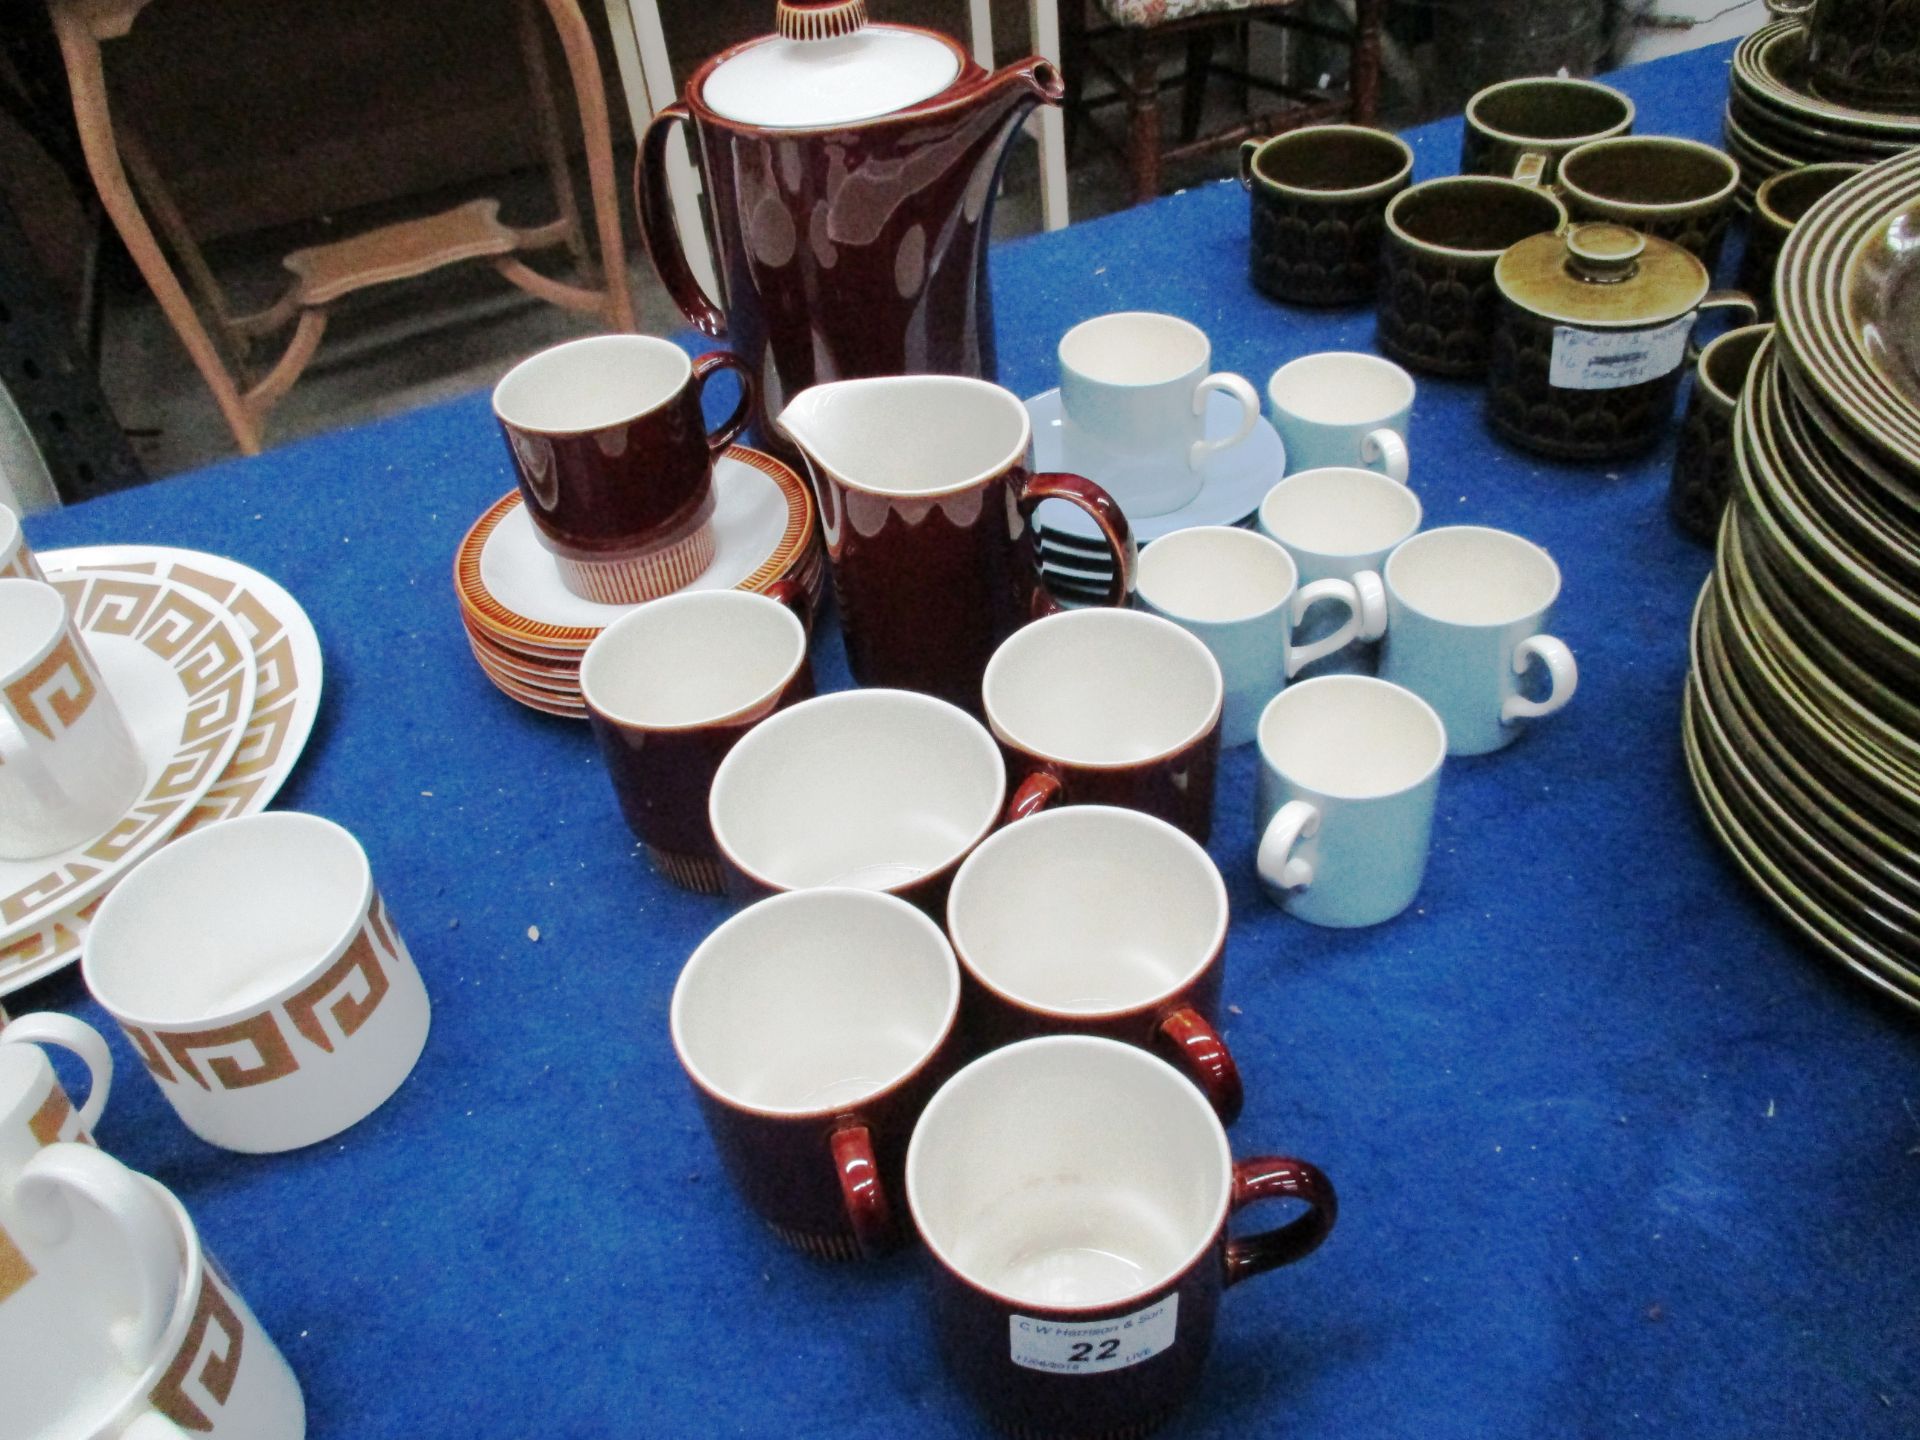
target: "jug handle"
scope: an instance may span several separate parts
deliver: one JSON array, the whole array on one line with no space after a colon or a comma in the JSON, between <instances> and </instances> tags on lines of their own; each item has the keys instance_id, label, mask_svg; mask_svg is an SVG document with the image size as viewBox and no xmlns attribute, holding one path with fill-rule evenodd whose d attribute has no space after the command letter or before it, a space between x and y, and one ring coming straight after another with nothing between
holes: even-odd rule
<instances>
[{"instance_id":1,"label":"jug handle","mask_svg":"<svg viewBox=\"0 0 1920 1440\"><path fill-rule=\"evenodd\" d=\"M1039 503L1048 499L1061 499L1078 507L1092 519L1104 538L1113 562L1113 575L1104 604L1120 607L1128 605L1134 588L1137 547L1123 511L1103 488L1080 476L1064 473L1043 473L1030 476L1019 493L1018 509L1030 528ZM1036 618L1057 608L1038 577L1036 564L1031 617Z\"/></svg>"},{"instance_id":2,"label":"jug handle","mask_svg":"<svg viewBox=\"0 0 1920 1440\"><path fill-rule=\"evenodd\" d=\"M667 146L676 126L686 125L690 117L685 105L676 102L659 110L646 130L636 166L635 185L636 204L642 236L659 278L680 310L701 334L717 339L725 336L727 326L722 312L705 293L689 264L680 238L667 182Z\"/></svg>"}]
</instances>

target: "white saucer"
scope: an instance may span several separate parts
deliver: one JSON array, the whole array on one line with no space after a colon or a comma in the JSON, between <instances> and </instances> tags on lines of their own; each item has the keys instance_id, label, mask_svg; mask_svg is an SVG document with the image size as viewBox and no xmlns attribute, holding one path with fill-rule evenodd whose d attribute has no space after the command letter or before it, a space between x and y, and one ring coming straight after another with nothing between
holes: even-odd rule
<instances>
[{"instance_id":1,"label":"white saucer","mask_svg":"<svg viewBox=\"0 0 1920 1440\"><path fill-rule=\"evenodd\" d=\"M523 503L511 505L487 537L479 559L479 578L493 600L515 615L547 626L600 630L634 607L591 602L564 587L551 553L541 545ZM793 511L788 497L770 474L729 454L717 459L714 472L716 552L706 571L684 588L689 591L736 588L771 558L789 530Z\"/></svg>"},{"instance_id":2,"label":"white saucer","mask_svg":"<svg viewBox=\"0 0 1920 1440\"><path fill-rule=\"evenodd\" d=\"M1193 501L1177 510L1146 518L1128 517L1135 540L1142 544L1179 530L1206 525L1237 525L1250 516L1285 471L1285 449L1274 427L1261 416L1243 443L1211 455L1202 465L1202 488ZM1057 388L1025 400L1033 430L1033 468L1037 473L1065 468L1060 428L1064 420ZM1036 522L1051 540L1105 549L1098 530L1085 513L1066 501L1048 500L1037 507ZM1209 393L1205 432L1208 439L1231 437L1240 422L1241 406L1233 397L1217 392ZM1101 476L1087 475L1097 484Z\"/></svg>"},{"instance_id":3,"label":"white saucer","mask_svg":"<svg viewBox=\"0 0 1920 1440\"><path fill-rule=\"evenodd\" d=\"M44 973L50 957L20 952L47 923L63 919L101 894L131 867L174 834L224 774L251 722L257 685L253 654L241 628L225 608L198 589L149 573L98 571L48 576L64 597L141 752L148 785L123 819L101 836L45 857L0 861L0 963L11 971ZM7 986L26 982L9 972Z\"/></svg>"}]
</instances>

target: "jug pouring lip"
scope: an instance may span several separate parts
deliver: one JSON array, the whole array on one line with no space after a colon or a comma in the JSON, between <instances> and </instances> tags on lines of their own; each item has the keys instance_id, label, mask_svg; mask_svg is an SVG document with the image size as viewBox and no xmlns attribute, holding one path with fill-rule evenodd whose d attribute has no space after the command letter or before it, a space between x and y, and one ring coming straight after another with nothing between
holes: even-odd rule
<instances>
[{"instance_id":1,"label":"jug pouring lip","mask_svg":"<svg viewBox=\"0 0 1920 1440\"><path fill-rule=\"evenodd\" d=\"M800 449L808 466L847 489L891 500L937 499L970 491L1027 462L1033 433L1030 415L1018 396L992 381L957 375L920 374L849 379L822 383L795 394L773 423ZM892 414L864 407L830 418L821 412L846 409L849 396L933 394L944 390L954 398L943 412L914 404L911 398ZM893 476L902 472L929 471L938 477L927 484L882 483L876 476ZM836 424L845 430L828 434Z\"/></svg>"},{"instance_id":2,"label":"jug pouring lip","mask_svg":"<svg viewBox=\"0 0 1920 1440\"><path fill-rule=\"evenodd\" d=\"M914 124L983 101L1002 89L1012 92L1011 99L1028 98L1033 103L1060 104L1066 91L1058 65L1037 53L987 72L957 40L940 32L912 26L876 25L869 27L908 31L941 42L959 62L954 78L944 89L914 104L864 118L813 125L779 126L734 119L708 106L703 95L709 78L722 64L779 36L761 36L733 45L704 61L687 80L681 99L698 123L766 138L820 136Z\"/></svg>"}]
</instances>

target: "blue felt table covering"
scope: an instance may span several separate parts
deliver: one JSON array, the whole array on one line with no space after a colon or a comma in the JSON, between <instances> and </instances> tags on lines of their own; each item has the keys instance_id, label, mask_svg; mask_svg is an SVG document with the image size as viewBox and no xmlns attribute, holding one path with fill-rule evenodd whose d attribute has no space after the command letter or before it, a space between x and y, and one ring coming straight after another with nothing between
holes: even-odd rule
<instances>
[{"instance_id":1,"label":"blue felt table covering","mask_svg":"<svg viewBox=\"0 0 1920 1440\"><path fill-rule=\"evenodd\" d=\"M1205 1388L1171 1435L1915 1436L1920 1422L1920 1067L1912 1018L1868 994L1773 919L1711 843L1685 782L1678 735L1687 615L1710 560L1664 514L1669 445L1633 463L1571 467L1525 458L1491 440L1473 387L1422 379L1410 439L1429 524L1493 523L1546 544L1566 572L1555 624L1583 669L1574 705L1503 753L1446 766L1427 881L1415 910L1377 930L1315 931L1264 904L1251 877L1253 755L1225 758L1212 847L1234 904L1224 1024L1249 1088L1237 1153L1296 1153L1321 1165L1340 1187L1342 1220L1321 1253L1228 1294ZM360 836L436 1004L424 1060L392 1102L337 1140L278 1158L231 1156L191 1138L114 1030L121 1075L98 1138L181 1194L301 1378L319 1438L689 1435L956 1436L978 1428L944 1378L923 1308L918 1254L863 1269L825 1268L780 1248L730 1197L667 1038L666 1004L681 961L730 906L674 891L651 874L619 818L587 727L529 713L494 693L466 653L449 578L455 543L511 475L483 394L30 521L33 543L153 542L216 550L271 573L312 613L327 654L327 696L310 749L280 803L333 816ZM1075 321L1117 308L1170 310L1209 331L1217 365L1255 380L1303 352L1371 346L1372 313L1306 314L1266 302L1245 283L1246 196L1225 182L994 254L1002 380L1021 395L1053 385L1053 342ZM1621 74L1645 132L1717 138L1729 50L1723 46ZM1456 169L1459 125L1413 131L1419 179ZM104 1017L70 972L8 1002ZM823 687L847 683L837 635L815 644Z\"/></svg>"}]
</instances>

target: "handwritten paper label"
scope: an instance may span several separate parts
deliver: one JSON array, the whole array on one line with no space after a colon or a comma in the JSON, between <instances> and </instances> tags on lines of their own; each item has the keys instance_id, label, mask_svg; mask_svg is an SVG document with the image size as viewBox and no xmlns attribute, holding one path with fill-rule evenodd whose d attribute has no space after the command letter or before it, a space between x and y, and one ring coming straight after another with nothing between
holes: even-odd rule
<instances>
[{"instance_id":1,"label":"handwritten paper label","mask_svg":"<svg viewBox=\"0 0 1920 1440\"><path fill-rule=\"evenodd\" d=\"M1020 1367L1062 1374L1092 1374L1132 1367L1168 1349L1176 1338L1178 1295L1177 1291L1132 1314L1108 1320L1085 1322L1059 1322L1014 1314L1009 1317L1011 1358Z\"/></svg>"},{"instance_id":2,"label":"handwritten paper label","mask_svg":"<svg viewBox=\"0 0 1920 1440\"><path fill-rule=\"evenodd\" d=\"M1548 381L1555 389L1598 390L1621 388L1657 379L1678 369L1684 362L1687 342L1695 317L1690 313L1666 324L1651 328L1626 331L1594 331L1566 325L1556 326Z\"/></svg>"}]
</instances>

